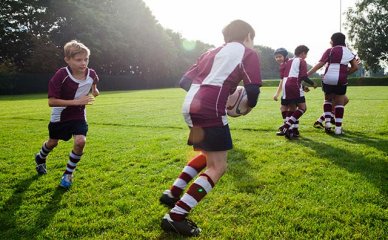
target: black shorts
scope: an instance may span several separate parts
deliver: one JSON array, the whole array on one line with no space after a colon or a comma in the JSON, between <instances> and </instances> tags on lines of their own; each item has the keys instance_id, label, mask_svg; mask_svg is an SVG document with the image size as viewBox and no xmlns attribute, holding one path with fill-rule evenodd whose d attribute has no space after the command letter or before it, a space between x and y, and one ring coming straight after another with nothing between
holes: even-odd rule
<instances>
[{"instance_id":1,"label":"black shorts","mask_svg":"<svg viewBox=\"0 0 388 240\"><path fill-rule=\"evenodd\" d=\"M322 83L322 89L325 94L346 95L344 94L346 94L347 86L348 85L329 85Z\"/></svg>"},{"instance_id":2,"label":"black shorts","mask_svg":"<svg viewBox=\"0 0 388 240\"><path fill-rule=\"evenodd\" d=\"M52 139L60 139L66 141L68 141L74 135L82 135L86 136L88 131L88 125L86 121L84 120L71 120L73 121L59 122L50 122L48 126L49 132L49 137Z\"/></svg>"},{"instance_id":3,"label":"black shorts","mask_svg":"<svg viewBox=\"0 0 388 240\"><path fill-rule=\"evenodd\" d=\"M305 97L303 97L305 96L294 99L283 99L282 97L281 101L281 105L289 105L294 104L296 105L300 103L305 103L306 101L305 102Z\"/></svg>"},{"instance_id":4,"label":"black shorts","mask_svg":"<svg viewBox=\"0 0 388 240\"><path fill-rule=\"evenodd\" d=\"M208 127L204 128L198 127L194 127L190 128L190 133L188 141L188 145L193 146L194 150L215 151L225 151L229 150L233 148L232 140L229 127L230 126L226 125L221 127Z\"/></svg>"}]
</instances>

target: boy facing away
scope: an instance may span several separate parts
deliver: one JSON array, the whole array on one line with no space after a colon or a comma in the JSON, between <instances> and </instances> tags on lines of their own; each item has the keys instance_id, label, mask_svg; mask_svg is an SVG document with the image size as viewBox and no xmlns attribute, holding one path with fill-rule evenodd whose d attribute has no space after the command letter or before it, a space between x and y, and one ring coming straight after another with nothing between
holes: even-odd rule
<instances>
[{"instance_id":1,"label":"boy facing away","mask_svg":"<svg viewBox=\"0 0 388 240\"><path fill-rule=\"evenodd\" d=\"M334 133L337 135L343 135L342 123L344 114L344 107L348 101L346 94L348 82L347 77L351 74L358 70L358 66L356 56L346 46L345 42L346 38L343 33L338 32L331 35L331 42L332 48L327 49L322 56L320 60L308 73L310 75L314 73L326 64L327 66L322 81L322 90L323 90L325 99L323 109L325 116L325 129L326 133L332 133L331 124L333 104L334 106L335 128Z\"/></svg>"},{"instance_id":2,"label":"boy facing away","mask_svg":"<svg viewBox=\"0 0 388 240\"><path fill-rule=\"evenodd\" d=\"M225 44L217 48L204 53L192 67L185 73L179 85L188 92L183 104L183 116L190 129L188 144L193 146L195 150L201 152L198 156L194 157L184 168L169 190L164 191L159 202L173 209L163 217L161 225L163 230L175 232L187 236L197 236L201 230L196 224L186 218L192 209L212 190L227 169L227 153L232 147L232 140L226 114L226 103L229 95L234 92L241 79L247 92L249 108L255 107L260 92L261 80L260 66L258 54L253 49L254 29L247 23L241 20L234 20L223 29ZM181 196L188 183L198 175L200 174L189 187L185 194ZM201 174L199 172L206 170Z\"/></svg>"},{"instance_id":3,"label":"boy facing away","mask_svg":"<svg viewBox=\"0 0 388 240\"><path fill-rule=\"evenodd\" d=\"M49 81L48 92L48 104L52 109L51 118L48 126L49 134L49 138L43 145L39 153L35 156L36 168L37 174L46 174L46 158L51 151L58 145L59 140L67 141L73 137L74 141L74 145L72 150L69 155L69 159L67 163L66 169L60 181L60 186L67 189L72 185L72 175L77 165L81 158L86 141L86 137L88 130L88 125L86 121L86 114L85 105L90 104L94 101L94 97L98 96L99 92L96 85L99 80L95 71L87 67L89 62L90 50L83 44L75 40L73 40L65 44L64 49L64 59L68 66L59 69ZM87 95L92 90L92 96Z\"/></svg>"}]
</instances>

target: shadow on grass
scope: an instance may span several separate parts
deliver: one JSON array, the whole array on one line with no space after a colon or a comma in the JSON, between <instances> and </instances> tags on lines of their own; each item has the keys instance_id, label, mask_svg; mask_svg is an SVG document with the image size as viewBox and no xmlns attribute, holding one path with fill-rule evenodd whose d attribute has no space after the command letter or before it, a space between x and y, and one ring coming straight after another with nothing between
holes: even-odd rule
<instances>
[{"instance_id":1,"label":"shadow on grass","mask_svg":"<svg viewBox=\"0 0 388 240\"><path fill-rule=\"evenodd\" d=\"M35 175L34 176L26 179L16 185L14 193L5 203L0 215L1 224L0 228L0 232L2 232L0 239L35 239L42 238L38 235L48 227L52 219L60 208L58 207L63 195L67 191L59 187L55 189L49 199L50 199L44 208L40 210L38 214L32 214L36 220L35 222L26 226L26 224L19 225L18 223L20 216L18 216L18 211L22 208L24 203L23 200L25 197L25 192L27 192L31 184L41 176Z\"/></svg>"},{"instance_id":2,"label":"shadow on grass","mask_svg":"<svg viewBox=\"0 0 388 240\"><path fill-rule=\"evenodd\" d=\"M386 152L387 141L380 139L372 138L358 134L350 134L346 133L346 136L333 136L342 140L356 144L364 144L372 148L378 149L384 152L384 156L371 159L366 157L362 152L357 151L357 146L355 146L350 150L329 145L323 142L316 142L309 138L303 137L298 141L294 142L310 148L320 157L328 159L335 164L345 169L350 172L361 174L373 184L380 189L381 193L386 197L388 196L388 189L386 183L388 179L388 164L386 161Z\"/></svg>"},{"instance_id":3,"label":"shadow on grass","mask_svg":"<svg viewBox=\"0 0 388 240\"><path fill-rule=\"evenodd\" d=\"M32 183L33 182L39 178L38 174L33 176L34 177L30 177L18 183L14 188L15 190L12 196L5 202L3 207L0 212L0 232L5 233L9 230L17 228L17 219L16 215L23 203L24 194L28 189ZM13 238L9 238L7 239L11 239Z\"/></svg>"}]
</instances>

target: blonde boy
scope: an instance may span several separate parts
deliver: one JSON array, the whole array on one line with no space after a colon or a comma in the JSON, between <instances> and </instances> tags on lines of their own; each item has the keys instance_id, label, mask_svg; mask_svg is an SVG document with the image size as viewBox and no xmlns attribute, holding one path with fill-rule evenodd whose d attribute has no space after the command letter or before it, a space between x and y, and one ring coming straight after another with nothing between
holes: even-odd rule
<instances>
[{"instance_id":1,"label":"blonde boy","mask_svg":"<svg viewBox=\"0 0 388 240\"><path fill-rule=\"evenodd\" d=\"M74 141L73 149L70 153L66 168L60 182L60 186L67 189L72 185L72 177L75 169L82 156L86 141L86 137L88 130L88 125L86 121L86 114L85 105L90 104L94 101L94 97L98 96L99 92L96 85L99 80L95 71L87 67L89 61L90 51L83 43L73 40L65 44L64 49L64 59L68 66L59 69L49 81L48 92L48 103L52 110L50 122L48 126L49 132L49 138L43 145L39 153L35 156L36 168L37 174L46 174L46 158L51 151L58 145L59 140L67 141L73 137ZM89 95L90 89L93 96Z\"/></svg>"}]
</instances>

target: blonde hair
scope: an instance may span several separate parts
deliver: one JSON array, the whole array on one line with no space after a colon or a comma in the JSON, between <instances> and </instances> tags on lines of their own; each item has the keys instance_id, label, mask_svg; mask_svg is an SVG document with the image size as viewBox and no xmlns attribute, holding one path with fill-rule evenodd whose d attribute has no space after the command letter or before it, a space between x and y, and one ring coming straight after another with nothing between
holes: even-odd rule
<instances>
[{"instance_id":1,"label":"blonde hair","mask_svg":"<svg viewBox=\"0 0 388 240\"><path fill-rule=\"evenodd\" d=\"M87 47L82 43L76 40L72 40L72 41L66 43L64 47L64 56L67 58L71 58L80 53L86 53L88 57L90 55L90 51L88 47Z\"/></svg>"}]
</instances>

